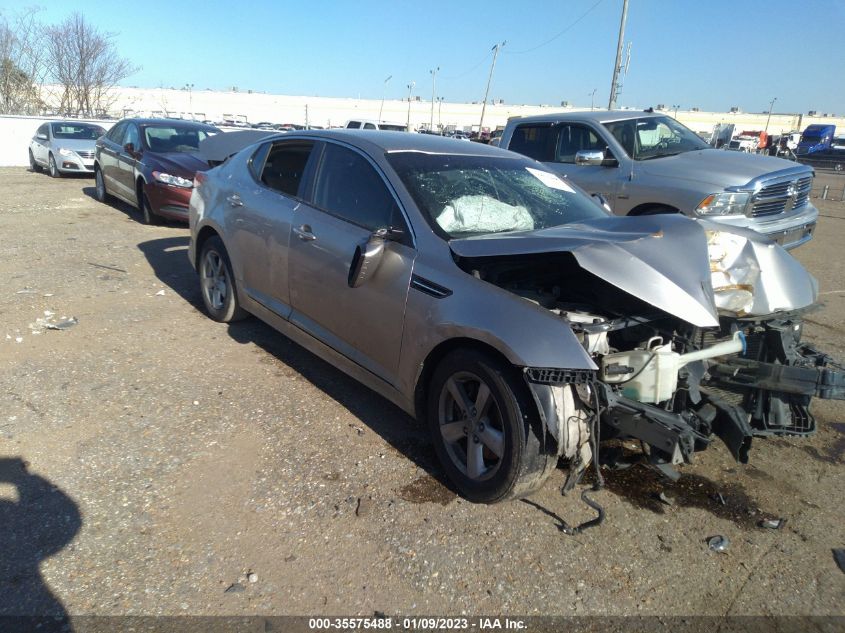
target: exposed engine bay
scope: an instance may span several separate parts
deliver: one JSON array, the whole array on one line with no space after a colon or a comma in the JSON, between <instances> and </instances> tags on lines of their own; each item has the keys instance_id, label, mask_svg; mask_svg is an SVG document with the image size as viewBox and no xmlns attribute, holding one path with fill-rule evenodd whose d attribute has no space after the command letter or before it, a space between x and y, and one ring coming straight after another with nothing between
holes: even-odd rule
<instances>
[{"instance_id":1,"label":"exposed engine bay","mask_svg":"<svg viewBox=\"0 0 845 633\"><path fill-rule=\"evenodd\" d=\"M673 314L671 293L660 295L636 274L623 283L617 269L611 281L584 263L599 260L579 257L580 252L542 252L455 258L464 271L532 302L564 319L595 363L596 371L568 371L564 368L525 368L525 375L546 426L557 443L558 454L570 459L570 473L565 489L571 489L597 455L599 439L639 439L645 460L673 480L679 476L673 465L692 462L694 453L708 447L715 436L722 439L738 462L747 462L753 437L771 435L803 436L814 432L817 424L809 410L811 398L845 399L845 371L828 356L801 342L803 313L812 310L817 292L814 279L786 252L756 235L707 231L710 272L709 288L705 278L694 291L711 301L713 318L681 308ZM623 273L626 261L617 262ZM685 305L677 291L679 307ZM693 313L698 323L689 322ZM669 272L667 285L674 280Z\"/></svg>"}]
</instances>

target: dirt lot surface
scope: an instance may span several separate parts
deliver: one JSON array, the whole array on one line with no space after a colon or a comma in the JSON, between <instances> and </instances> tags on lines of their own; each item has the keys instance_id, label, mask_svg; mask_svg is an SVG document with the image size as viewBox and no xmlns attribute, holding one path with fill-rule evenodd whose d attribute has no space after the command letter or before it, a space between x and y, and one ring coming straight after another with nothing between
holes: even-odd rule
<instances>
[{"instance_id":1,"label":"dirt lot surface","mask_svg":"<svg viewBox=\"0 0 845 633\"><path fill-rule=\"evenodd\" d=\"M20 168L0 168L0 388L3 398L0 431L0 613L141 614L511 614L845 614L845 575L836 565L831 549L845 547L845 402L815 402L819 433L811 439L755 440L749 465L736 464L718 441L673 485L641 467L607 474L608 488L594 495L608 512L605 524L574 538L560 533L558 516L573 524L593 516L576 495L560 496L563 469L531 501L484 506L467 503L445 487L424 428L398 409L254 319L231 326L216 324L203 315L196 277L187 260L188 231L184 226L143 227L136 212L121 204L104 205L94 201L92 179L52 179ZM823 307L809 317L805 336L829 353L845 358L845 203L819 203L823 210L816 239L796 255L819 278ZM718 534L731 540L726 554L709 552L705 540ZM41 318L57 324L74 316L79 324L35 334ZM759 519L786 517L781 530L759 529ZM656 498L661 490L675 502L667 506Z\"/></svg>"}]
</instances>

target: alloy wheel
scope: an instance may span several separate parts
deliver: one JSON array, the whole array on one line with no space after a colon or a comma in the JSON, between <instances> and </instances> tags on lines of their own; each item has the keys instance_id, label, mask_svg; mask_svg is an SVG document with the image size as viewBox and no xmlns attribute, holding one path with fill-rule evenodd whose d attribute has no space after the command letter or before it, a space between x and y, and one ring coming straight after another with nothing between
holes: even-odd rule
<instances>
[{"instance_id":1,"label":"alloy wheel","mask_svg":"<svg viewBox=\"0 0 845 633\"><path fill-rule=\"evenodd\" d=\"M203 260L201 271L201 276L202 290L207 303L211 307L215 310L219 311L224 309L229 290L229 286L226 266L220 254L213 250L208 250Z\"/></svg>"},{"instance_id":2,"label":"alloy wheel","mask_svg":"<svg viewBox=\"0 0 845 633\"><path fill-rule=\"evenodd\" d=\"M500 467L505 450L502 413L498 404L486 382L471 372L458 372L449 377L441 391L438 410L439 428L447 454L454 465L462 474L475 481L484 481L494 476Z\"/></svg>"}]
</instances>

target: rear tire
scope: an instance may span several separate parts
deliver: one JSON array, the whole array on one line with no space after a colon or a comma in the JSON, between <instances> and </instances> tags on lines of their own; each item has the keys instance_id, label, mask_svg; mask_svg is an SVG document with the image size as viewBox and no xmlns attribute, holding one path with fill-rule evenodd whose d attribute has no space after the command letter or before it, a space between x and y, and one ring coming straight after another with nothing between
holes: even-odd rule
<instances>
[{"instance_id":1,"label":"rear tire","mask_svg":"<svg viewBox=\"0 0 845 633\"><path fill-rule=\"evenodd\" d=\"M54 178L60 178L62 175L58 168L52 153L50 153L48 161L48 171L50 176Z\"/></svg>"},{"instance_id":2,"label":"rear tire","mask_svg":"<svg viewBox=\"0 0 845 633\"><path fill-rule=\"evenodd\" d=\"M200 253L198 270L200 279L201 293L206 310L211 318L218 322L227 323L238 321L247 317L248 313L240 307L230 259L221 239L215 235L204 242Z\"/></svg>"},{"instance_id":3,"label":"rear tire","mask_svg":"<svg viewBox=\"0 0 845 633\"><path fill-rule=\"evenodd\" d=\"M29 162L31 171L35 173L41 173L42 169L40 165L38 165L34 158L34 156L31 149L28 151L29 157Z\"/></svg>"},{"instance_id":4,"label":"rear tire","mask_svg":"<svg viewBox=\"0 0 845 633\"><path fill-rule=\"evenodd\" d=\"M490 503L527 496L539 489L557 465L557 451L553 441L546 435L527 387L514 367L490 354L472 349L459 349L447 355L436 368L429 384L427 400L427 414L429 427L437 454L449 478L464 497L473 502Z\"/></svg>"},{"instance_id":5,"label":"rear tire","mask_svg":"<svg viewBox=\"0 0 845 633\"><path fill-rule=\"evenodd\" d=\"M110 196L107 191L104 179L99 165L95 165L95 196L98 201L102 203L108 203Z\"/></svg>"}]
</instances>

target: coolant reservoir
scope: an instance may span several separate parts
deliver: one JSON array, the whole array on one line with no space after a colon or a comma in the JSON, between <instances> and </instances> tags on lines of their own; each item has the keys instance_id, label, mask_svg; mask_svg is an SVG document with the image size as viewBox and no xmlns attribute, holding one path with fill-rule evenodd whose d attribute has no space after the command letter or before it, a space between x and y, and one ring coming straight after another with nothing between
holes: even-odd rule
<instances>
[{"instance_id":1,"label":"coolant reservoir","mask_svg":"<svg viewBox=\"0 0 845 633\"><path fill-rule=\"evenodd\" d=\"M607 383L622 385L622 396L646 403L655 403L664 401L672 397L676 389L680 355L672 350L671 342L663 344L662 337L652 337L648 342L645 349L637 349L605 355L601 361L601 380Z\"/></svg>"}]
</instances>

